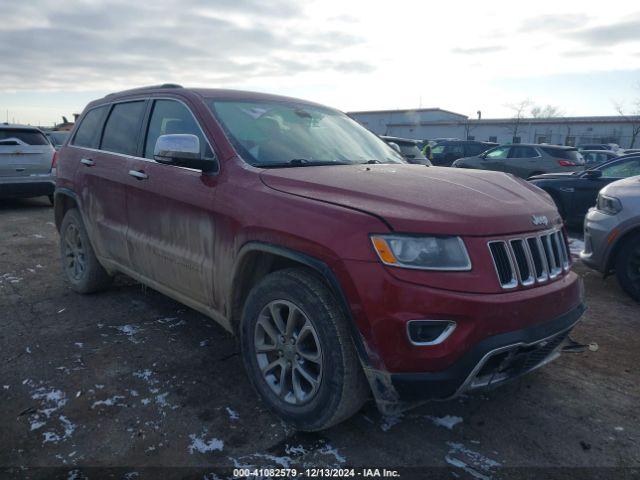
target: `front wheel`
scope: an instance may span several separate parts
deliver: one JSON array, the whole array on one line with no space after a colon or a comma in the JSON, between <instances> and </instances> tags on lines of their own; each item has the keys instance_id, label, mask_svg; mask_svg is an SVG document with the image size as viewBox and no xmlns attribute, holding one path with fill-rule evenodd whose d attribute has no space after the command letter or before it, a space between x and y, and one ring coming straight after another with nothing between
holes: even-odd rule
<instances>
[{"instance_id":1,"label":"front wheel","mask_svg":"<svg viewBox=\"0 0 640 480\"><path fill-rule=\"evenodd\" d=\"M60 251L64 272L71 285L72 289L79 293L92 293L106 288L111 282L112 278L104 269L97 259L90 242L78 209L70 209L65 213L60 229Z\"/></svg>"},{"instance_id":2,"label":"front wheel","mask_svg":"<svg viewBox=\"0 0 640 480\"><path fill-rule=\"evenodd\" d=\"M635 300L640 301L640 233L636 233L626 240L616 255L615 269L617 278L622 288Z\"/></svg>"},{"instance_id":3,"label":"front wheel","mask_svg":"<svg viewBox=\"0 0 640 480\"><path fill-rule=\"evenodd\" d=\"M251 291L244 306L240 329L243 360L251 382L270 410L300 430L313 431L324 429L343 421L359 410L367 397L368 387L353 345L346 318L329 288L312 272L298 267L274 272L263 278Z\"/></svg>"}]
</instances>

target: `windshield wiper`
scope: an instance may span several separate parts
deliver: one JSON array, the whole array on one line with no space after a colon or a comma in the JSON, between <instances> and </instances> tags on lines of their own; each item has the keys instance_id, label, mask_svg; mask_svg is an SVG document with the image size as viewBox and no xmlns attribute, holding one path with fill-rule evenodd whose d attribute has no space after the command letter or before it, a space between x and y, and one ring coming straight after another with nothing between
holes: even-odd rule
<instances>
[{"instance_id":1,"label":"windshield wiper","mask_svg":"<svg viewBox=\"0 0 640 480\"><path fill-rule=\"evenodd\" d=\"M302 158L296 158L286 162L268 163L262 163L254 164L255 167L264 168L283 168L300 167L317 166L340 165L351 165L354 163L348 162L333 161L321 160L310 160Z\"/></svg>"}]
</instances>

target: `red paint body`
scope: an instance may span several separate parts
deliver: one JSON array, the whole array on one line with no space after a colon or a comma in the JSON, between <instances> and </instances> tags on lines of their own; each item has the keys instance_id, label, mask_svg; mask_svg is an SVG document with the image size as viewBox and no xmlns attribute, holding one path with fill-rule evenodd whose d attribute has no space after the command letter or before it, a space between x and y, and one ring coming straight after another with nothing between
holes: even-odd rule
<instances>
[{"instance_id":1,"label":"red paint body","mask_svg":"<svg viewBox=\"0 0 640 480\"><path fill-rule=\"evenodd\" d=\"M446 369L484 338L550 321L582 303L580 279L570 270L549 283L505 291L500 287L486 242L550 228L532 225L531 215L546 215L554 226L561 222L552 200L525 182L501 173L409 165L324 166L267 170L253 167L241 160L203 100L207 98L278 99L282 97L214 90L158 89L123 94L95 101L87 107L125 99L177 98L192 110L209 140L221 165L218 175L208 176L194 171L67 145L60 150L58 165L58 187L77 193L93 245L101 259L112 260L111 267L125 266L209 307L216 317L230 319L233 275L239 252L249 242L262 242L296 251L326 264L336 277L364 343L372 369L391 373L432 372ZM384 267L373 250L369 235L389 232L461 235L474 267L469 272L443 272ZM453 334L439 346L412 346L406 334L406 321L418 319L449 319L459 323ZM167 276L167 267L143 260L146 249L154 249L154 255L179 257L185 265L198 264L197 271L172 265L174 272ZM126 174L130 170L146 171L150 178L143 183ZM79 161L90 156L96 166L86 169Z\"/></svg>"}]
</instances>

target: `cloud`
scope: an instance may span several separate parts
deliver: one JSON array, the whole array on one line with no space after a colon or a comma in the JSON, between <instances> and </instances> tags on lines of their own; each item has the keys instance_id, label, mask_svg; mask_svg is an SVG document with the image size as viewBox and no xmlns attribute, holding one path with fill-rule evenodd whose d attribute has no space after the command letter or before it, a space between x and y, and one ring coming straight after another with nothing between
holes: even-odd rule
<instances>
[{"instance_id":1,"label":"cloud","mask_svg":"<svg viewBox=\"0 0 640 480\"><path fill-rule=\"evenodd\" d=\"M0 35L0 55L7 60L0 70L0 91L73 89L94 90L108 90L150 83L167 82L215 86L238 83L261 77L288 77L305 72L339 71L354 74L367 73L375 67L365 61L349 62L340 59L340 53L363 43L363 39L351 33L319 26L315 29L312 22L299 29L306 18L300 2L279 0L217 0L213 2L202 0L164 0L148 4L119 0L96 3L85 2L61 9L59 3L52 0L35 0L28 5L16 4L4 9Z\"/></svg>"},{"instance_id":2,"label":"cloud","mask_svg":"<svg viewBox=\"0 0 640 480\"><path fill-rule=\"evenodd\" d=\"M494 46L474 47L464 48L460 47L458 48L454 48L451 50L453 53L467 55L483 54L499 52L507 49L503 46L493 45Z\"/></svg>"},{"instance_id":3,"label":"cloud","mask_svg":"<svg viewBox=\"0 0 640 480\"><path fill-rule=\"evenodd\" d=\"M611 24L587 28L567 33L566 37L577 40L589 46L613 46L623 43L640 41L640 19L634 19Z\"/></svg>"},{"instance_id":4,"label":"cloud","mask_svg":"<svg viewBox=\"0 0 640 480\"><path fill-rule=\"evenodd\" d=\"M556 14L550 14L546 15L541 15L525 19L520 26L520 31L524 32L537 31L556 31L570 29L583 26L587 23L590 17L584 14L566 14L562 15Z\"/></svg>"}]
</instances>

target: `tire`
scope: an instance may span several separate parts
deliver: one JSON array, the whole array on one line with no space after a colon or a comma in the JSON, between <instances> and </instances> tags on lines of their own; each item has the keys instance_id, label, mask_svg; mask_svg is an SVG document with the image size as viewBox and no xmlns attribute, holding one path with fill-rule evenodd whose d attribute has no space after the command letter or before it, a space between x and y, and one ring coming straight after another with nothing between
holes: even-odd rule
<instances>
[{"instance_id":1,"label":"tire","mask_svg":"<svg viewBox=\"0 0 640 480\"><path fill-rule=\"evenodd\" d=\"M69 209L63 219L60 230L60 252L63 270L74 291L84 294L93 293L105 289L110 285L112 278L97 260L79 212L77 209Z\"/></svg>"},{"instance_id":2,"label":"tire","mask_svg":"<svg viewBox=\"0 0 640 480\"><path fill-rule=\"evenodd\" d=\"M328 428L350 417L360 409L368 397L369 388L358 359L345 316L334 296L324 282L312 272L303 268L290 268L272 273L264 277L250 292L243 308L240 330L242 356L250 381L269 409L299 430L316 431ZM280 329L276 329L276 316L282 320ZM292 324L291 334L287 334L287 324ZM305 379L310 377L316 380L315 384ZM306 371L306 377L301 374L301 370ZM294 385L297 380L298 390Z\"/></svg>"},{"instance_id":3,"label":"tire","mask_svg":"<svg viewBox=\"0 0 640 480\"><path fill-rule=\"evenodd\" d=\"M640 301L640 233L634 233L630 238L626 239L624 243L620 248L616 256L615 266L616 276L623 290L637 301Z\"/></svg>"}]
</instances>

